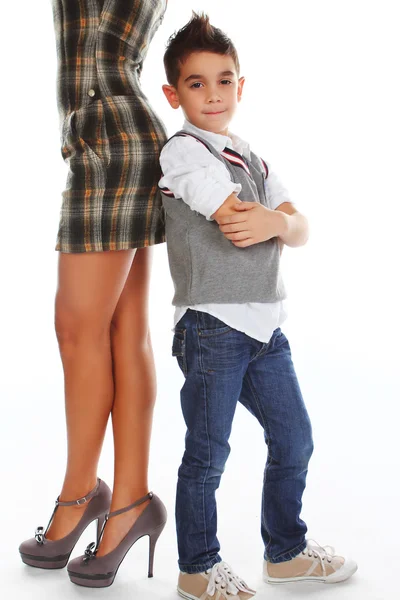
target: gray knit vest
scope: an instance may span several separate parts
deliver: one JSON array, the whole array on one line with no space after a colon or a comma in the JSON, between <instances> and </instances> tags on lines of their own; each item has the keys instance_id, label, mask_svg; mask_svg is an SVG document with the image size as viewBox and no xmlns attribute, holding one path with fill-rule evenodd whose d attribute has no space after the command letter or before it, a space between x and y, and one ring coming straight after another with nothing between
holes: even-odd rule
<instances>
[{"instance_id":1,"label":"gray knit vest","mask_svg":"<svg viewBox=\"0 0 400 600\"><path fill-rule=\"evenodd\" d=\"M275 302L286 297L285 289L280 274L280 253L277 237L245 248L238 248L222 234L216 221L209 221L202 215L192 210L182 199L174 197L173 193L166 188L161 188L165 218L168 258L175 291L172 304L178 306L208 303L236 303L259 302L266 303ZM204 139L191 133L181 130L171 137L190 135L205 145L208 150L226 166L233 182L241 184L242 189L238 196L241 201L259 202L270 209L265 192L264 181L268 174L266 163L252 152L249 163L243 156L229 148L225 148L221 154Z\"/></svg>"}]
</instances>

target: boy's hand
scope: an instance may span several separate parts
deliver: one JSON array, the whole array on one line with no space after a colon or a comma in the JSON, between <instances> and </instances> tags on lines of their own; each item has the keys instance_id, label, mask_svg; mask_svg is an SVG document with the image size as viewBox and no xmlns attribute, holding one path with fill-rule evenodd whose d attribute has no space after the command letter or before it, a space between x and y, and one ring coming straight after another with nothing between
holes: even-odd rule
<instances>
[{"instance_id":1,"label":"boy's hand","mask_svg":"<svg viewBox=\"0 0 400 600\"><path fill-rule=\"evenodd\" d=\"M234 208L236 214L222 217L218 222L221 231L236 247L247 247L254 244L259 243L284 234L287 227L286 216L284 213L270 209L256 202L242 202Z\"/></svg>"},{"instance_id":2,"label":"boy's hand","mask_svg":"<svg viewBox=\"0 0 400 600\"><path fill-rule=\"evenodd\" d=\"M211 215L211 218L215 220L219 225L222 218L232 215L236 214L235 208L242 203L241 202L235 193L232 193L224 202L220 207L215 213Z\"/></svg>"}]
</instances>

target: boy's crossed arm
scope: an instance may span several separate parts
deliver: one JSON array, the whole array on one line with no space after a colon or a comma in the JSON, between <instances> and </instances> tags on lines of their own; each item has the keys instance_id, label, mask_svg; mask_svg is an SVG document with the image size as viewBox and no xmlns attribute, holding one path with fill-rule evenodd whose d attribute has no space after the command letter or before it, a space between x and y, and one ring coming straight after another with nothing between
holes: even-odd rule
<instances>
[{"instance_id":1,"label":"boy's crossed arm","mask_svg":"<svg viewBox=\"0 0 400 600\"><path fill-rule=\"evenodd\" d=\"M171 139L161 152L160 160L163 176L159 183L160 187L167 187L175 196L180 198L193 210L202 215L208 220L212 220L214 215L225 216L234 214L233 205L241 202L236 195L241 189L241 185L232 182L224 164L216 158L201 144L191 137L176 137Z\"/></svg>"},{"instance_id":2,"label":"boy's crossed arm","mask_svg":"<svg viewBox=\"0 0 400 600\"><path fill-rule=\"evenodd\" d=\"M231 193L219 208L218 210L211 215L211 218L215 220L219 225L221 219L232 215L236 215L237 213L234 207L240 205L241 202L235 193Z\"/></svg>"},{"instance_id":3,"label":"boy's crossed arm","mask_svg":"<svg viewBox=\"0 0 400 600\"><path fill-rule=\"evenodd\" d=\"M170 140L161 152L160 161L164 176L160 182L189 205L191 209L200 213L209 220L214 219L218 224L222 233L237 247L246 247L278 236L281 245L298 246L305 244L308 237L308 226L306 218L297 211L291 202L286 201L287 195L273 172L269 172L269 194L276 209L272 210L258 203L240 201L236 194L241 190L241 185L232 183L223 164L209 153L207 149L191 137L177 137ZM220 207L215 211L215 205Z\"/></svg>"},{"instance_id":4,"label":"boy's crossed arm","mask_svg":"<svg viewBox=\"0 0 400 600\"><path fill-rule=\"evenodd\" d=\"M245 247L277 237L280 244L281 253L285 244L292 247L297 247L305 244L309 236L309 230L307 218L299 212L290 201L287 191L283 186L276 174L268 167L269 175L266 181L266 193L274 210L269 209L260 203L240 201L233 193L229 196L221 207L212 216L218 224L222 233L237 247Z\"/></svg>"},{"instance_id":5,"label":"boy's crossed arm","mask_svg":"<svg viewBox=\"0 0 400 600\"><path fill-rule=\"evenodd\" d=\"M245 247L268 240L277 236L282 243L292 247L302 246L307 242L309 234L308 222L305 216L298 212L290 202L283 202L274 211L258 203L252 202L239 202L230 201L223 212L216 211L213 216L217 222L222 233L237 247Z\"/></svg>"}]
</instances>

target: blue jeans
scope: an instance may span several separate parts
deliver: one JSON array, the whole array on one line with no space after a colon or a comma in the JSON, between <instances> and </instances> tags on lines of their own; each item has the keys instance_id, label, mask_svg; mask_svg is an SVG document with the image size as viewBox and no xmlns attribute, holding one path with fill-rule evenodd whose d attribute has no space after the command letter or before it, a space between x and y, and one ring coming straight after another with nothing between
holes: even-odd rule
<instances>
[{"instance_id":1,"label":"blue jeans","mask_svg":"<svg viewBox=\"0 0 400 600\"><path fill-rule=\"evenodd\" d=\"M269 343L262 343L234 329L207 313L188 309L175 328L172 351L185 377L185 381L181 391L181 405L187 429L184 455L178 473L176 505L176 520L180 570L187 573L201 573L223 559L219 556L220 547L217 536L217 513L215 496L230 450L228 442L237 402L241 402L260 422L268 449L268 456L265 468L262 501L261 532L265 548L264 559L276 563L291 559L306 547L306 524L300 519L300 515L308 465L313 449L311 425L303 400L293 365L288 341L279 328L275 330Z\"/></svg>"}]
</instances>

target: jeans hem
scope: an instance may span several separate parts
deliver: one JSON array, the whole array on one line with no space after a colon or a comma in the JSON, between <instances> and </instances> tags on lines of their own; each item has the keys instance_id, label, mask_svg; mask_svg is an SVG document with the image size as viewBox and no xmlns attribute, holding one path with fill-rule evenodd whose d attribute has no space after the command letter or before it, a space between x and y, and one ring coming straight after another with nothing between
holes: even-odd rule
<instances>
[{"instance_id":1,"label":"jeans hem","mask_svg":"<svg viewBox=\"0 0 400 600\"><path fill-rule=\"evenodd\" d=\"M307 542L305 541L300 544L291 550L277 557L273 558L267 556L266 551L264 554L264 558L267 562L278 564L276 563L284 562L290 560L295 557L304 550L307 546Z\"/></svg>"},{"instance_id":2,"label":"jeans hem","mask_svg":"<svg viewBox=\"0 0 400 600\"><path fill-rule=\"evenodd\" d=\"M206 562L206 563L194 565L185 565L179 564L180 571L187 574L196 574L201 573L207 570L212 568L217 563L222 561L221 557L218 555Z\"/></svg>"}]
</instances>

